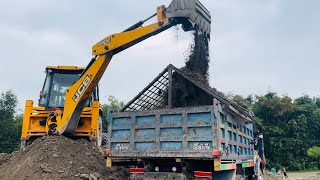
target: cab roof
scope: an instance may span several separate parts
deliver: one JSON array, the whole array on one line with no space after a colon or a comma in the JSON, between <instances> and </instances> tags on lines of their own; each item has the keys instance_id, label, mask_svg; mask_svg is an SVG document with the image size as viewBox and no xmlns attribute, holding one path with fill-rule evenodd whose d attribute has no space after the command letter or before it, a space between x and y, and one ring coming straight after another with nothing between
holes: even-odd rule
<instances>
[{"instance_id":1,"label":"cab roof","mask_svg":"<svg viewBox=\"0 0 320 180\"><path fill-rule=\"evenodd\" d=\"M84 70L85 68L86 67L71 66L48 66L47 65L46 70L50 69L61 70Z\"/></svg>"}]
</instances>

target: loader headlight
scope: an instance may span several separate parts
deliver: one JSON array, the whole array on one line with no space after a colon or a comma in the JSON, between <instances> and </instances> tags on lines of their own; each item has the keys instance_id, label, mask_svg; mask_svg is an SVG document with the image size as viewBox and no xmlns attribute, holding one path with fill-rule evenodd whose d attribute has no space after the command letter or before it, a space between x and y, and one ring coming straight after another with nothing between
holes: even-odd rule
<instances>
[{"instance_id":1,"label":"loader headlight","mask_svg":"<svg viewBox=\"0 0 320 180\"><path fill-rule=\"evenodd\" d=\"M176 167L172 167L172 171L175 172L177 171L177 168Z\"/></svg>"}]
</instances>

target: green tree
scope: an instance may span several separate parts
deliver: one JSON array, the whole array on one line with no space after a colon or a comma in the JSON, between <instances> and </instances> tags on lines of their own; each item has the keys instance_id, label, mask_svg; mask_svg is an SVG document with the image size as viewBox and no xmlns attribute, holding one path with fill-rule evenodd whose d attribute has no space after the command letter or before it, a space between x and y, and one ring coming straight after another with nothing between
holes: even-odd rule
<instances>
[{"instance_id":1,"label":"green tree","mask_svg":"<svg viewBox=\"0 0 320 180\"><path fill-rule=\"evenodd\" d=\"M288 167L288 170L302 170L315 167L309 163L310 158L307 154L307 152L310 147L319 145L318 137L320 136L320 117L319 98L312 98L306 95L293 100L287 96L280 96L275 93L271 92L263 96L257 96L251 106L257 119L263 123L265 150L265 154L269 161L269 165L279 165Z\"/></svg>"},{"instance_id":2,"label":"green tree","mask_svg":"<svg viewBox=\"0 0 320 180\"><path fill-rule=\"evenodd\" d=\"M21 118L15 116L15 111L17 104L17 98L15 94L11 91L10 90L4 93L1 93L0 100L0 125L1 123L0 130L0 152L10 153L11 152L17 149L17 148L19 144L19 140L21 131L21 126L19 130L19 125L17 124L21 124Z\"/></svg>"},{"instance_id":3,"label":"green tree","mask_svg":"<svg viewBox=\"0 0 320 180\"><path fill-rule=\"evenodd\" d=\"M317 161L318 165L319 168L320 166L320 147L314 146L310 148L309 148L307 152L308 156Z\"/></svg>"},{"instance_id":4,"label":"green tree","mask_svg":"<svg viewBox=\"0 0 320 180\"><path fill-rule=\"evenodd\" d=\"M103 116L102 114L103 124L103 132L106 132L107 130L107 123L108 125L107 118L107 114L109 107L110 109L111 107L113 112L117 112L121 110L125 105L126 104L122 101L117 99L113 96L110 96L109 95L108 100L107 104L103 104L102 106Z\"/></svg>"}]
</instances>

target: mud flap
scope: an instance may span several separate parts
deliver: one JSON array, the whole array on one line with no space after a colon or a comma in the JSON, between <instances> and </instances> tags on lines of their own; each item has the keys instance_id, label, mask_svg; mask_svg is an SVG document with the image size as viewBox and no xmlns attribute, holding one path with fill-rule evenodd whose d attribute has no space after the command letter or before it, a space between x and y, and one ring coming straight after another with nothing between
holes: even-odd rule
<instances>
[{"instance_id":1,"label":"mud flap","mask_svg":"<svg viewBox=\"0 0 320 180\"><path fill-rule=\"evenodd\" d=\"M108 157L107 156L106 162L106 166L107 168L111 168L112 166L112 158Z\"/></svg>"},{"instance_id":2,"label":"mud flap","mask_svg":"<svg viewBox=\"0 0 320 180\"><path fill-rule=\"evenodd\" d=\"M166 17L171 18L178 18L187 19L187 21L182 22L182 26L185 31L195 30L199 30L203 33L209 38L210 38L211 26L211 16L209 11L201 4L199 0L173 0L166 10Z\"/></svg>"}]
</instances>

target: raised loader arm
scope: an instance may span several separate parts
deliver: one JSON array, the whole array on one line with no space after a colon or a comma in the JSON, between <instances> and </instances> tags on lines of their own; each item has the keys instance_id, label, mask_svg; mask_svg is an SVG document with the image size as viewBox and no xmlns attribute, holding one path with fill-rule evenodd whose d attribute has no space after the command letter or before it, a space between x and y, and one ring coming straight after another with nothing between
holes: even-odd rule
<instances>
[{"instance_id":1,"label":"raised loader arm","mask_svg":"<svg viewBox=\"0 0 320 180\"><path fill-rule=\"evenodd\" d=\"M73 134L77 128L80 116L85 104L100 80L112 58L112 56L132 46L173 26L181 23L184 31L196 30L207 35L210 39L210 31L211 17L209 11L197 0L173 0L169 7L161 6L157 7L157 13L143 21L141 21L122 32L108 36L93 46L92 53L94 57L88 65L78 81L75 82L67 91L65 99L64 111L57 109L51 113L47 121L47 134ZM156 16L157 18L157 22L146 26L141 26L148 20Z\"/></svg>"}]
</instances>

